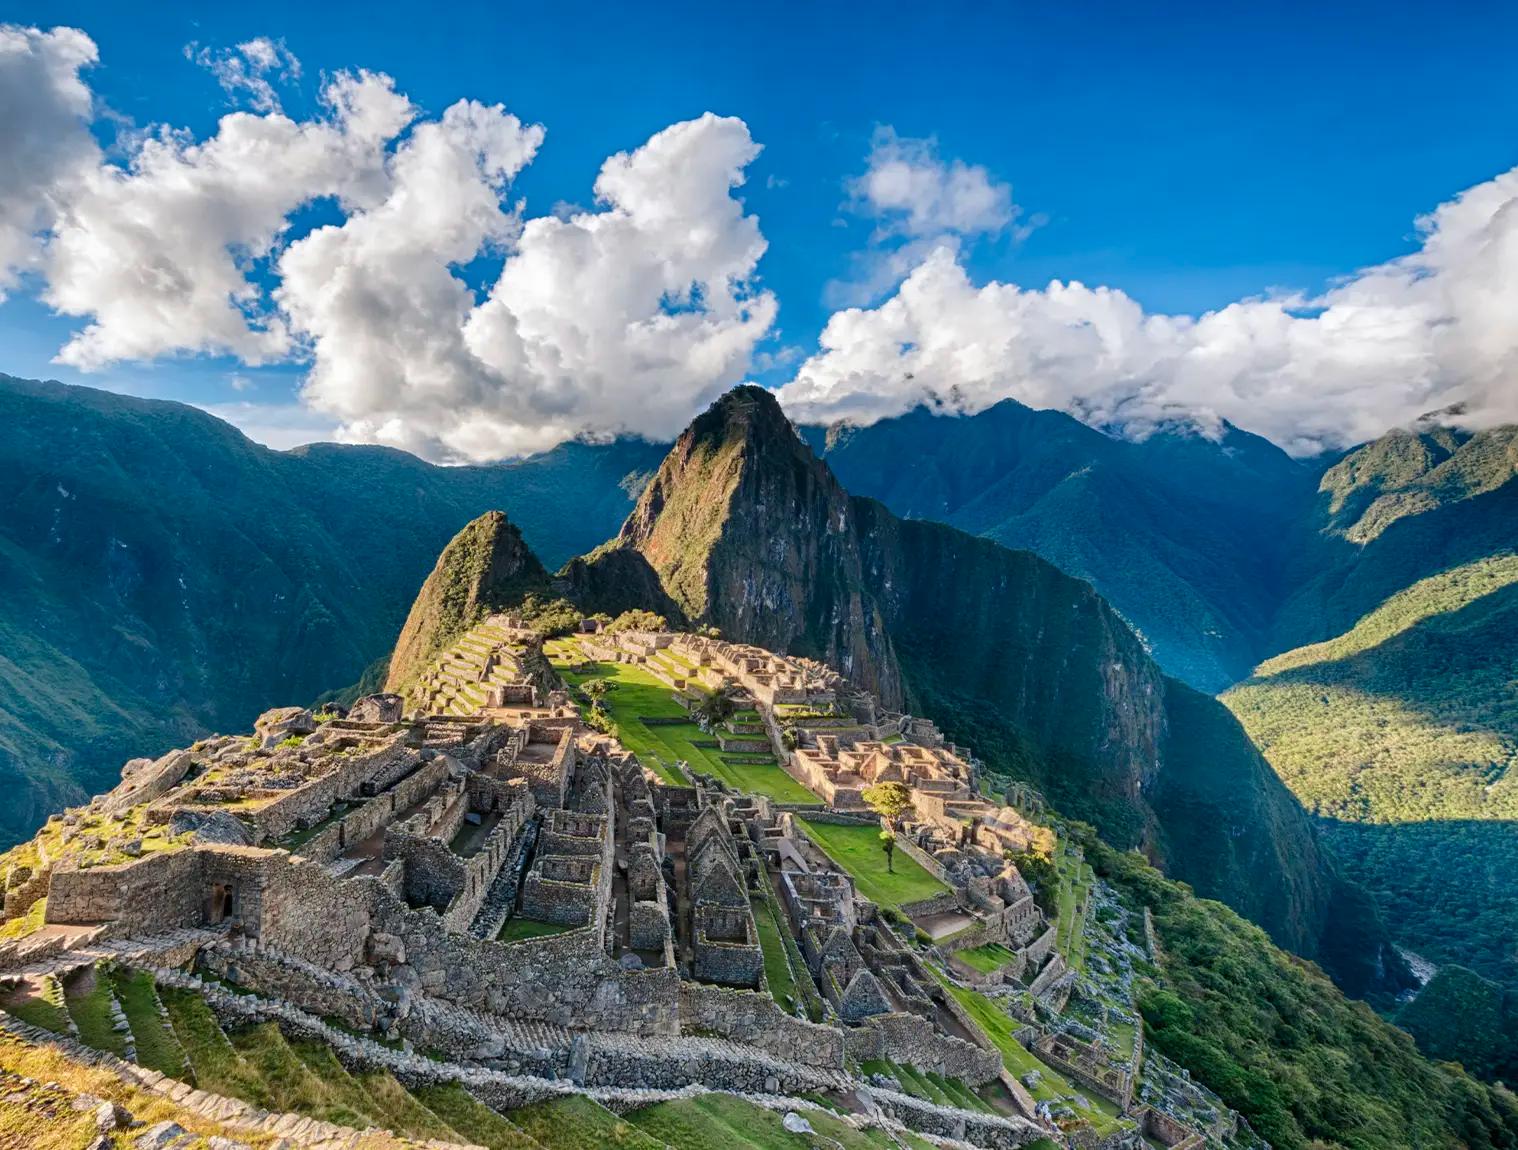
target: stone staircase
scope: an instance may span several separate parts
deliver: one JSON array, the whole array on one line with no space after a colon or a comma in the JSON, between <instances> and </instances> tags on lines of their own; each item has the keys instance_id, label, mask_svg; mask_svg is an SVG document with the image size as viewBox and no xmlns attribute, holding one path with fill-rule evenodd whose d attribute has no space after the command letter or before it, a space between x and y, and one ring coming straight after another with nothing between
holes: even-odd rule
<instances>
[{"instance_id":1,"label":"stone staircase","mask_svg":"<svg viewBox=\"0 0 1518 1150\"><path fill-rule=\"evenodd\" d=\"M225 930L206 928L185 928L143 938L125 937L100 941L98 937L62 952L0 968L0 981L54 975L60 978L104 960L114 960L129 964L140 965L153 956L182 955L186 961L199 947L223 939Z\"/></svg>"}]
</instances>

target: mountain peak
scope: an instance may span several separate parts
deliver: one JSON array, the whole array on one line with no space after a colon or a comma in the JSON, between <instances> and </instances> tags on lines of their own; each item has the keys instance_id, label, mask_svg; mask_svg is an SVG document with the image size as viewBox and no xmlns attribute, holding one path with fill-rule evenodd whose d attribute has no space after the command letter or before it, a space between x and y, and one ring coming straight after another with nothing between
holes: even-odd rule
<instances>
[{"instance_id":1,"label":"mountain peak","mask_svg":"<svg viewBox=\"0 0 1518 1150\"><path fill-rule=\"evenodd\" d=\"M526 593L548 587L548 574L524 541L518 528L501 512L493 509L470 522L446 545L413 604L391 657L385 690L401 692L439 652L490 613L517 605Z\"/></svg>"}]
</instances>

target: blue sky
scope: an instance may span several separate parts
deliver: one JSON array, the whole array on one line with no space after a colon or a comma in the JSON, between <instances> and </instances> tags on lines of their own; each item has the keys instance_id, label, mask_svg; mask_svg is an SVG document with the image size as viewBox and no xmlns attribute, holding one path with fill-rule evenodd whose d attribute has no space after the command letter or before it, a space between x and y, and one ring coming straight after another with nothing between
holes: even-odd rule
<instances>
[{"instance_id":1,"label":"blue sky","mask_svg":"<svg viewBox=\"0 0 1518 1150\"><path fill-rule=\"evenodd\" d=\"M936 137L939 158L983 166L1041 226L968 240L959 259L971 282L1000 281L1038 288L1054 278L1117 287L1149 312L1195 314L1282 286L1317 294L1337 278L1418 249L1413 219L1518 163L1518 85L1512 84L1512 45L1518 42L1518 6L1492 4L1271 5L994 4L582 5L452 4L439 9L271 3L248 6L26 4L8 18L41 27L77 26L98 44L101 63L87 74L97 98L137 125L165 122L208 137L229 101L210 73L184 58L187 42L219 50L259 35L281 39L302 64L301 80L280 89L289 116L315 116L321 76L345 69L383 70L429 116L462 97L496 103L548 132L539 153L511 185L535 215L562 201L592 207L591 184L607 155L636 147L664 126L710 111L741 118L763 151L748 167L740 197L769 244L757 274L779 303L778 319L759 349L810 355L832 310L828 283L848 276L874 225L846 207L845 182L863 171L877 127L889 124L901 137ZM299 364L248 371L227 356L167 357L148 364L123 361L88 375L48 361L83 320L57 317L24 290L0 306L0 371L54 377L207 404L288 399L306 370ZM749 372L778 386L794 367ZM246 394L231 390L233 375L256 381Z\"/></svg>"}]
</instances>

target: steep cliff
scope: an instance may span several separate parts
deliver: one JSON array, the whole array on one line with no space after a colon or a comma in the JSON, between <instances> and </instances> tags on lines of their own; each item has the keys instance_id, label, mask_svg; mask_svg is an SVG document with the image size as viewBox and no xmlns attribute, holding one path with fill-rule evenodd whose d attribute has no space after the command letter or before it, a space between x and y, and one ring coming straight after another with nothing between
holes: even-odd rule
<instances>
[{"instance_id":1,"label":"steep cliff","mask_svg":"<svg viewBox=\"0 0 1518 1150\"><path fill-rule=\"evenodd\" d=\"M768 391L745 386L719 400L681 435L616 539L560 572L565 584L587 605L613 609L645 604L693 623L717 625L727 637L823 658L889 702L931 715L998 769L1035 781L1065 813L1089 819L1119 845L1140 845L1203 894L1229 901L1298 953L1354 965L1345 982L1361 987L1383 957L1375 915L1350 940L1335 935L1332 908L1344 889L1302 809L1274 776L1230 714L1216 702L1165 678L1133 633L1094 590L1039 558L939 524L897 518L878 502L850 496L795 432Z\"/></svg>"},{"instance_id":2,"label":"steep cliff","mask_svg":"<svg viewBox=\"0 0 1518 1150\"><path fill-rule=\"evenodd\" d=\"M526 545L518 529L499 511L490 511L469 523L448 543L422 587L406 619L390 661L385 690L403 692L437 654L491 613L517 605L526 595L547 589L548 574Z\"/></svg>"}]
</instances>

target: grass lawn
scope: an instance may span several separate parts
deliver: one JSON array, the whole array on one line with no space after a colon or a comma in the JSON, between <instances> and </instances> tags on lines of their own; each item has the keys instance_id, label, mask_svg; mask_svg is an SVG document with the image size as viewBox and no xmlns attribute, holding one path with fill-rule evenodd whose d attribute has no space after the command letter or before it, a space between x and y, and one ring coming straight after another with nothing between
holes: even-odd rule
<instances>
[{"instance_id":1,"label":"grass lawn","mask_svg":"<svg viewBox=\"0 0 1518 1150\"><path fill-rule=\"evenodd\" d=\"M663 1150L663 1144L639 1130L637 1126L583 1095L574 1095L521 1108L510 1113L512 1123L548 1150L576 1150L583 1147L609 1147L618 1150Z\"/></svg>"},{"instance_id":2,"label":"grass lawn","mask_svg":"<svg viewBox=\"0 0 1518 1150\"><path fill-rule=\"evenodd\" d=\"M675 699L669 686L647 671L635 665L619 663L597 663L593 674L566 670L578 657L560 655L555 664L565 681L574 687L591 678L602 678L612 684L602 702L615 727L618 739L644 763L668 782L678 785L686 783L675 764L683 759L692 769L718 778L741 791L763 794L783 803L817 803L817 797L785 773L772 757L744 756L751 761L726 761L717 749L698 744L715 741L692 721L650 725L644 719L687 719L687 712Z\"/></svg>"},{"instance_id":3,"label":"grass lawn","mask_svg":"<svg viewBox=\"0 0 1518 1150\"><path fill-rule=\"evenodd\" d=\"M683 1150L777 1150L806 1147L840 1147L844 1150L857 1150L904 1145L920 1149L930 1144L906 1134L900 1144L879 1130L857 1130L823 1111L807 1110L802 1114L816 1131L816 1138L793 1135L783 1129L782 1114L764 1109L727 1094L708 1094L689 1099L662 1103L632 1112L630 1119L660 1143Z\"/></svg>"},{"instance_id":4,"label":"grass lawn","mask_svg":"<svg viewBox=\"0 0 1518 1150\"><path fill-rule=\"evenodd\" d=\"M934 974L990 1039L1003 1056L1004 1065L1013 1076L1020 1078L1034 1069L1042 1076L1037 1085L1028 1088L1035 1099L1050 1102L1078 1093L1090 1100L1091 1108L1083 1110L1073 1099L1068 1104L1085 1116L1099 1134L1106 1135L1117 1128L1119 1115L1116 1107L1088 1090L1079 1091L1059 1073L1041 1061L1015 1038L1014 1033L1021 1026L988 998L975 991L952 985L935 970Z\"/></svg>"},{"instance_id":5,"label":"grass lawn","mask_svg":"<svg viewBox=\"0 0 1518 1150\"><path fill-rule=\"evenodd\" d=\"M186 1079L187 1073L183 1051L161 1016L152 978L147 972L117 970L113 976L116 994L131 1027L139 1064L177 1079Z\"/></svg>"},{"instance_id":6,"label":"grass lawn","mask_svg":"<svg viewBox=\"0 0 1518 1150\"><path fill-rule=\"evenodd\" d=\"M0 1001L0 1006L10 1013L30 1024L55 1033L65 1034L69 1032L69 1015L63 1004L61 990L51 978L44 994L35 994L24 985L7 993Z\"/></svg>"},{"instance_id":7,"label":"grass lawn","mask_svg":"<svg viewBox=\"0 0 1518 1150\"><path fill-rule=\"evenodd\" d=\"M760 899L753 899L752 908L763 955L765 973L771 995L780 1005L788 1010L796 1000L797 990L788 962L780 925L776 921L767 902Z\"/></svg>"},{"instance_id":8,"label":"grass lawn","mask_svg":"<svg viewBox=\"0 0 1518 1150\"><path fill-rule=\"evenodd\" d=\"M807 834L834 862L853 876L860 893L880 905L894 908L941 893L948 888L902 852L896 851L891 871L887 870L887 858L881 846L878 827L870 825L846 825L815 822L802 818L802 823Z\"/></svg>"},{"instance_id":9,"label":"grass lawn","mask_svg":"<svg viewBox=\"0 0 1518 1150\"><path fill-rule=\"evenodd\" d=\"M540 1145L507 1120L488 1108L455 1082L445 1085L419 1087L413 1092L418 1103L447 1124L459 1137L492 1150L535 1150Z\"/></svg>"},{"instance_id":10,"label":"grass lawn","mask_svg":"<svg viewBox=\"0 0 1518 1150\"><path fill-rule=\"evenodd\" d=\"M1085 921L1086 910L1076 907L1087 908L1094 877L1091 869L1079 855L1062 847L1056 854L1056 864L1059 881L1057 896L1057 925L1056 946L1073 969L1084 970L1086 956Z\"/></svg>"},{"instance_id":11,"label":"grass lawn","mask_svg":"<svg viewBox=\"0 0 1518 1150\"><path fill-rule=\"evenodd\" d=\"M81 1041L95 1049L109 1052L124 1057L126 1052L126 1036L115 1030L111 1010L111 986L108 978L92 966L72 975L65 984L66 1002L67 1008L77 1027Z\"/></svg>"},{"instance_id":12,"label":"grass lawn","mask_svg":"<svg viewBox=\"0 0 1518 1150\"><path fill-rule=\"evenodd\" d=\"M505 923L497 937L497 941L510 943L540 937L555 935L575 928L540 921L519 916L514 916Z\"/></svg>"},{"instance_id":13,"label":"grass lawn","mask_svg":"<svg viewBox=\"0 0 1518 1150\"><path fill-rule=\"evenodd\" d=\"M990 973L1005 965L1015 957L1012 951L1002 945L994 943L955 952L955 956L975 970L984 973Z\"/></svg>"}]
</instances>

